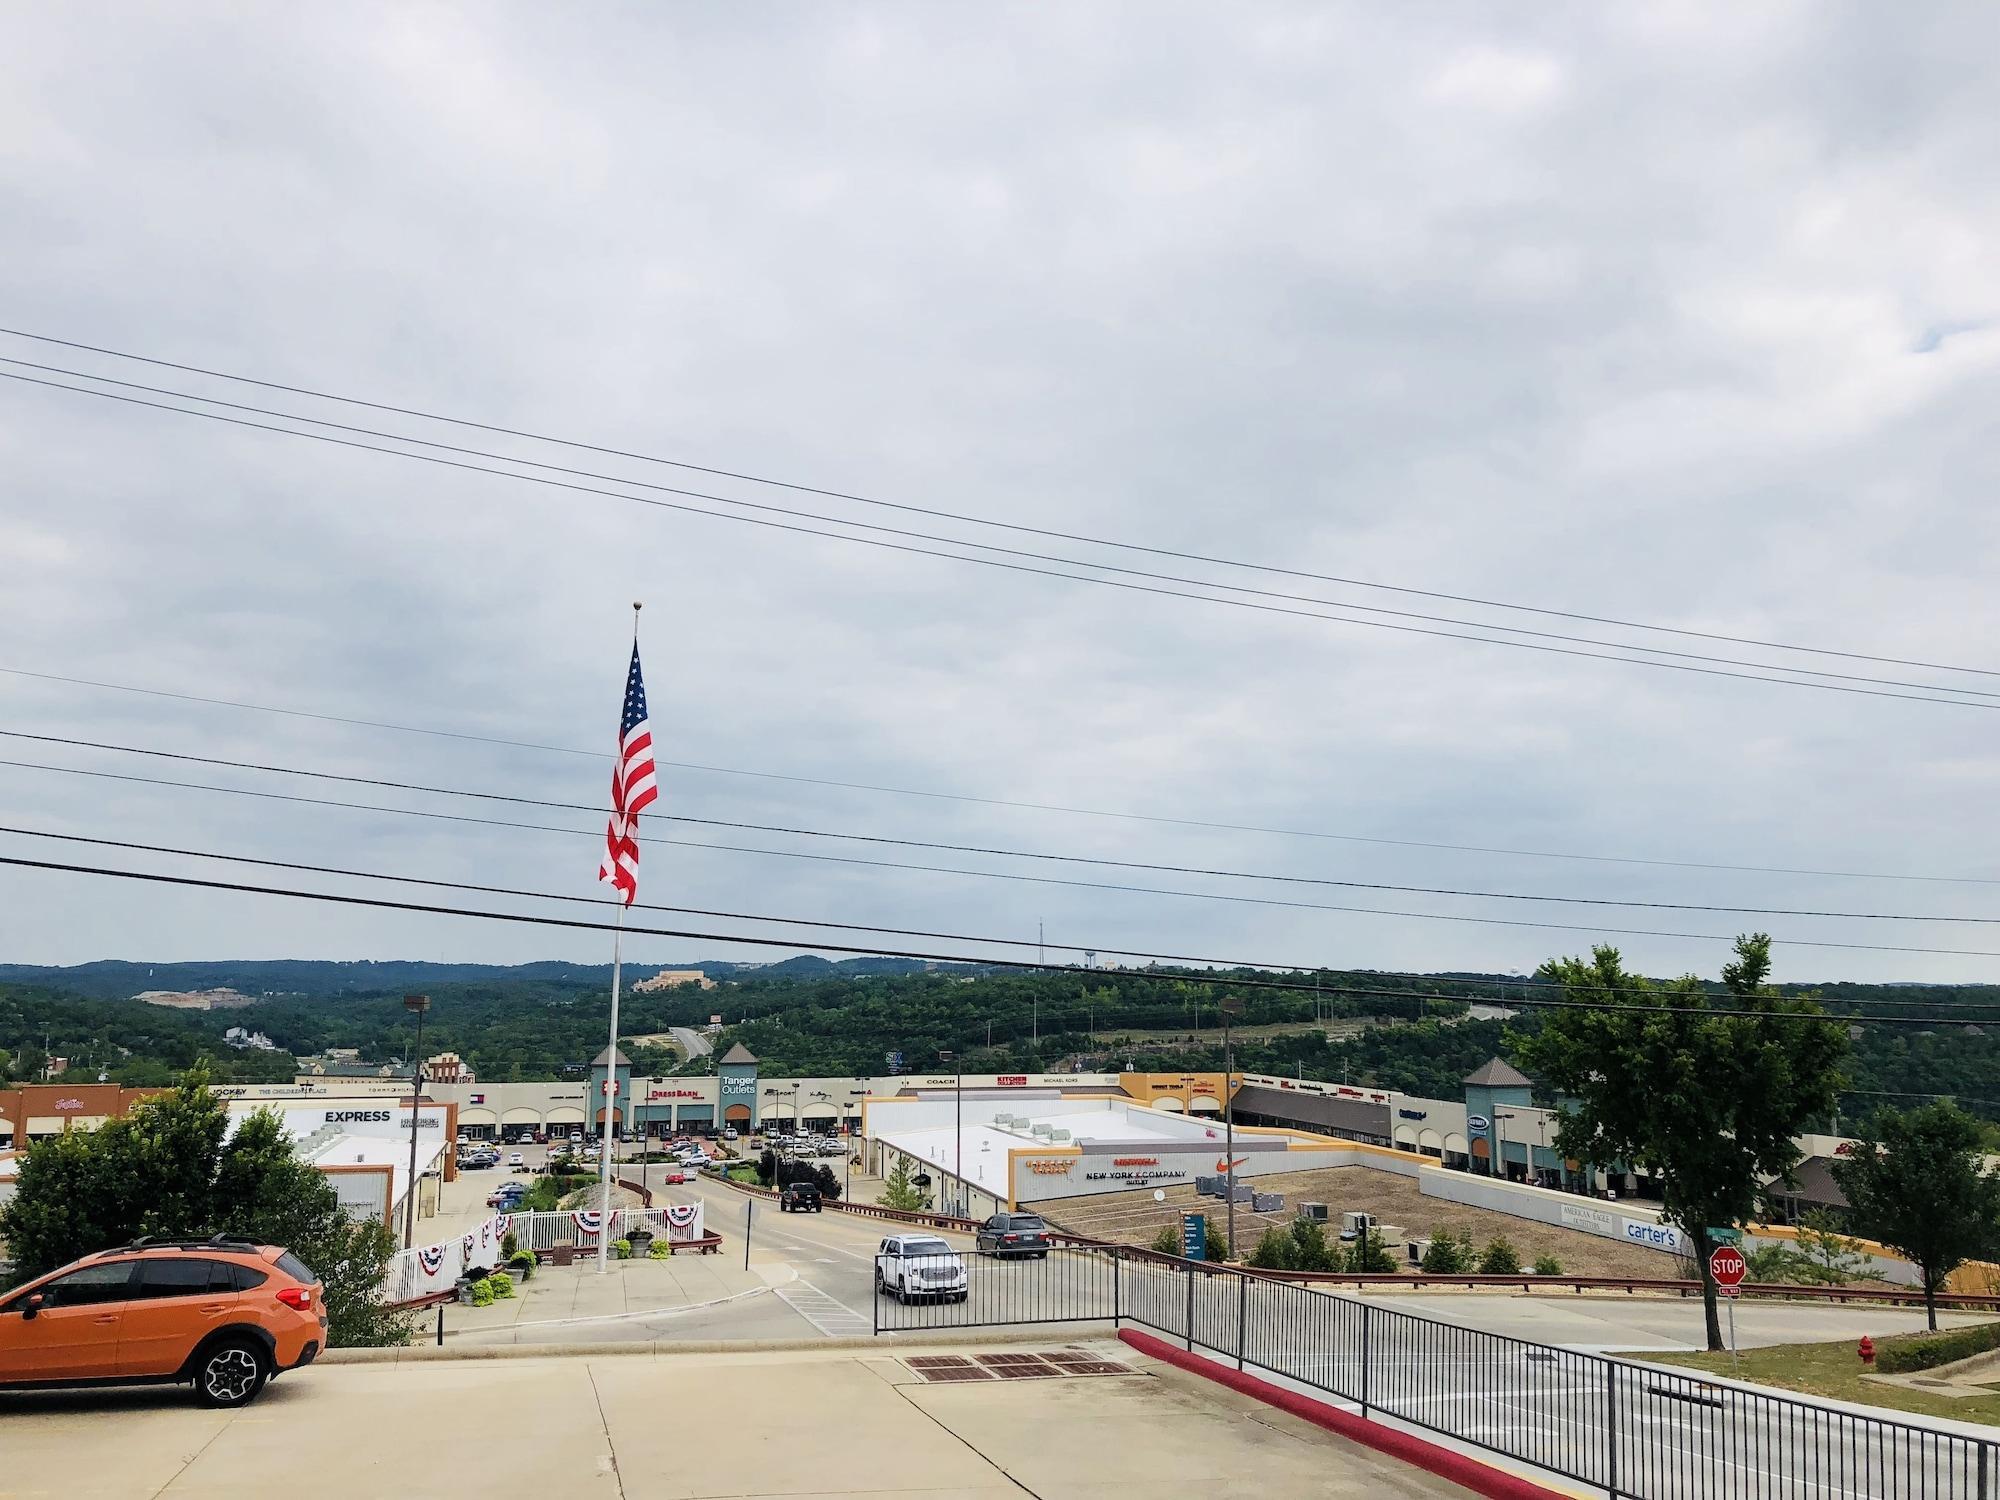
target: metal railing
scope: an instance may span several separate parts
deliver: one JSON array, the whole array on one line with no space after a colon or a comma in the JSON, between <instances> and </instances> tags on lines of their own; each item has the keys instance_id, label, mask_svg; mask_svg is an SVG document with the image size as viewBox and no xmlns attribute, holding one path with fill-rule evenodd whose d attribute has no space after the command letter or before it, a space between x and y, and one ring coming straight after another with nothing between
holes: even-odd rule
<instances>
[{"instance_id":1,"label":"metal railing","mask_svg":"<svg viewBox=\"0 0 2000 1500\"><path fill-rule=\"evenodd\" d=\"M1613 1358L1459 1326L1255 1273L1128 1253L1116 1247L1054 1248L1044 1259L1012 1260L974 1252L928 1256L911 1268L877 1257L876 1332L1095 1321L1133 1324L1246 1369L1274 1375L1355 1406L1368 1419L1391 1418L1601 1490L1621 1500L2000 1500L2000 1454L1992 1441Z\"/></svg>"}]
</instances>

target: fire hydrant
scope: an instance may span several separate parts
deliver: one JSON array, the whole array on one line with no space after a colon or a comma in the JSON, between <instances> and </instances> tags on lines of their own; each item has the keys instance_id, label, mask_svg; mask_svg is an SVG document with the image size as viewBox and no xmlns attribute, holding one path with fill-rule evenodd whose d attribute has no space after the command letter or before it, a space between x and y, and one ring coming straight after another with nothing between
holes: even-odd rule
<instances>
[{"instance_id":1,"label":"fire hydrant","mask_svg":"<svg viewBox=\"0 0 2000 1500\"><path fill-rule=\"evenodd\" d=\"M1876 1354L1875 1347L1871 1338L1864 1334L1859 1343L1857 1352L1863 1364L1872 1366L1875 1360Z\"/></svg>"}]
</instances>

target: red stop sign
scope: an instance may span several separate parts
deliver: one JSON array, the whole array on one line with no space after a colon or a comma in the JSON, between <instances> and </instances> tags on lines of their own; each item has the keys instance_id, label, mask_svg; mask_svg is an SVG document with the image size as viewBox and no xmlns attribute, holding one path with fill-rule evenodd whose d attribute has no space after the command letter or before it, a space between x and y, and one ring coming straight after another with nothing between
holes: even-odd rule
<instances>
[{"instance_id":1,"label":"red stop sign","mask_svg":"<svg viewBox=\"0 0 2000 1500\"><path fill-rule=\"evenodd\" d=\"M1723 1245L1717 1247L1710 1256L1709 1264L1711 1273L1718 1286L1732 1288L1742 1283L1747 1274L1747 1262L1739 1250L1732 1246Z\"/></svg>"}]
</instances>

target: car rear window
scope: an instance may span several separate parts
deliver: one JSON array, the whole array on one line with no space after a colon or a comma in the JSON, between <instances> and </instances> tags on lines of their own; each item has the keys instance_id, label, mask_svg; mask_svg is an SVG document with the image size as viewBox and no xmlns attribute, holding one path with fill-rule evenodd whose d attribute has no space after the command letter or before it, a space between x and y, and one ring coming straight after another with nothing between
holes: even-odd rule
<instances>
[{"instance_id":1,"label":"car rear window","mask_svg":"<svg viewBox=\"0 0 2000 1500\"><path fill-rule=\"evenodd\" d=\"M1010 1227L1017 1230L1042 1230L1046 1228L1045 1222L1037 1216L1029 1215L1016 1215L1012 1217Z\"/></svg>"},{"instance_id":2,"label":"car rear window","mask_svg":"<svg viewBox=\"0 0 2000 1500\"><path fill-rule=\"evenodd\" d=\"M286 1275L301 1283L310 1284L317 1282L318 1278L314 1272L299 1259L288 1251L281 1254L275 1262L277 1268Z\"/></svg>"}]
</instances>

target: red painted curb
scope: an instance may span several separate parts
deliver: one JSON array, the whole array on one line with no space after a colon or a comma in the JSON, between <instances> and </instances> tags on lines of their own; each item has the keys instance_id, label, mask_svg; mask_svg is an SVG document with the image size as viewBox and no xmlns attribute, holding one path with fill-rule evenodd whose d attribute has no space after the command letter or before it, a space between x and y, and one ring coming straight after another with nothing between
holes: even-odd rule
<instances>
[{"instance_id":1,"label":"red painted curb","mask_svg":"<svg viewBox=\"0 0 2000 1500\"><path fill-rule=\"evenodd\" d=\"M1491 1500L1575 1500L1575 1496L1537 1484L1401 1430L1393 1429L1206 1359L1156 1337L1131 1329L1120 1329L1119 1338L1142 1353L1217 1382L1361 1444L1456 1483Z\"/></svg>"}]
</instances>

